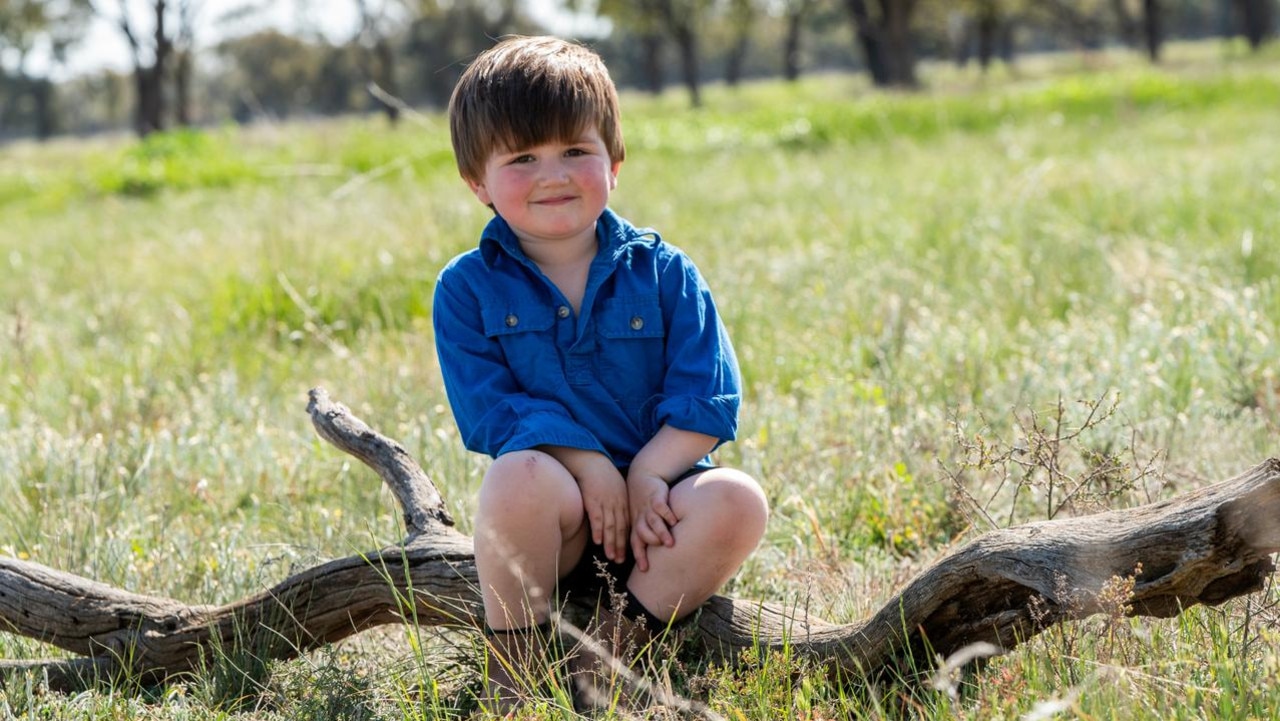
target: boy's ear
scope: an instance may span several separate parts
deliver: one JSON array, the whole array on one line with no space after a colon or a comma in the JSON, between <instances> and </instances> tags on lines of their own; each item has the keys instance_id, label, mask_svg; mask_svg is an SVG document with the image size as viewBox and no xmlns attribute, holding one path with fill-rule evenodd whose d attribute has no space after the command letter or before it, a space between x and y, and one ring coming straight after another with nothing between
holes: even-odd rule
<instances>
[{"instance_id":1,"label":"boy's ear","mask_svg":"<svg viewBox=\"0 0 1280 721\"><path fill-rule=\"evenodd\" d=\"M611 177L610 188L611 190L616 189L617 185L619 172L622 165L622 161L613 161L611 168Z\"/></svg>"},{"instance_id":2,"label":"boy's ear","mask_svg":"<svg viewBox=\"0 0 1280 721\"><path fill-rule=\"evenodd\" d=\"M468 186L483 205L492 206L492 201L483 183L470 179L465 179Z\"/></svg>"}]
</instances>

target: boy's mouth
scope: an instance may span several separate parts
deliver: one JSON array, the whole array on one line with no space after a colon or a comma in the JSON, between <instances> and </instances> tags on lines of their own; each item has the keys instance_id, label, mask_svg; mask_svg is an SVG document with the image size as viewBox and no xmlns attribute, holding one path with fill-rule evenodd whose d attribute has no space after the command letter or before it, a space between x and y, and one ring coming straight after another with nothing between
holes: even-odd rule
<instances>
[{"instance_id":1,"label":"boy's mouth","mask_svg":"<svg viewBox=\"0 0 1280 721\"><path fill-rule=\"evenodd\" d=\"M565 204L574 200L576 196L568 195L564 195L547 198L545 198L535 201L535 204L552 206Z\"/></svg>"}]
</instances>

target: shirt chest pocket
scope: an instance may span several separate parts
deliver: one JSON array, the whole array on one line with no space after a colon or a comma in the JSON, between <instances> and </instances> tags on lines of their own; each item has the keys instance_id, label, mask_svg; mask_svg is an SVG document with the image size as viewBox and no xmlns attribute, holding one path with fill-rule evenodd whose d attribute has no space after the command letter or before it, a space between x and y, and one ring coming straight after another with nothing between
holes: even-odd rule
<instances>
[{"instance_id":1,"label":"shirt chest pocket","mask_svg":"<svg viewBox=\"0 0 1280 721\"><path fill-rule=\"evenodd\" d=\"M597 367L602 377L620 399L633 402L647 400L650 396L661 392L665 371L665 330L660 303L656 294L651 296L643 296L612 298L605 301L596 320L596 334L598 341Z\"/></svg>"},{"instance_id":2,"label":"shirt chest pocket","mask_svg":"<svg viewBox=\"0 0 1280 721\"><path fill-rule=\"evenodd\" d=\"M563 383L563 374L556 372L560 368L559 355L555 345L553 327L555 320L553 310L545 305L515 301L495 301L482 305L481 312L485 336L500 345L512 374L525 391L535 393L552 391Z\"/></svg>"}]
</instances>

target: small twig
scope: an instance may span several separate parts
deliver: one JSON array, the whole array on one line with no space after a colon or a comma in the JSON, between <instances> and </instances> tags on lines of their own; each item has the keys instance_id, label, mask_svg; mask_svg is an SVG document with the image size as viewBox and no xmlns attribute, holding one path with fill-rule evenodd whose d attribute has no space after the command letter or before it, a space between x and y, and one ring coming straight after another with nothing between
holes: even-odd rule
<instances>
[{"instance_id":1,"label":"small twig","mask_svg":"<svg viewBox=\"0 0 1280 721\"><path fill-rule=\"evenodd\" d=\"M288 296L304 315L304 329L309 331L324 344L338 357L344 359L350 357L352 352L332 336L327 325L321 320L320 315L293 286L283 272L277 273L277 279Z\"/></svg>"},{"instance_id":2,"label":"small twig","mask_svg":"<svg viewBox=\"0 0 1280 721\"><path fill-rule=\"evenodd\" d=\"M426 127L434 127L434 123L430 116L420 113L401 98L387 91L375 82L367 82L366 88L373 97L386 105L394 108L399 112Z\"/></svg>"},{"instance_id":3,"label":"small twig","mask_svg":"<svg viewBox=\"0 0 1280 721\"><path fill-rule=\"evenodd\" d=\"M410 156L401 156L394 160L354 176L329 194L328 200L340 200L369 182L388 174L393 171L407 166L410 161Z\"/></svg>"}]
</instances>

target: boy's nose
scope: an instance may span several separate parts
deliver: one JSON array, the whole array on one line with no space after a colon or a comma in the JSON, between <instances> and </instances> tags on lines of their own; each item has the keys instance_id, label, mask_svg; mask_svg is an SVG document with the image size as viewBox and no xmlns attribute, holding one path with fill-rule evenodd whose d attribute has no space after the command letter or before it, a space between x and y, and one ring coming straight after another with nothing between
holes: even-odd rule
<instances>
[{"instance_id":1,"label":"boy's nose","mask_svg":"<svg viewBox=\"0 0 1280 721\"><path fill-rule=\"evenodd\" d=\"M545 183L559 183L566 182L569 176L568 170L563 163L553 161L549 163L544 164L541 180Z\"/></svg>"}]
</instances>

